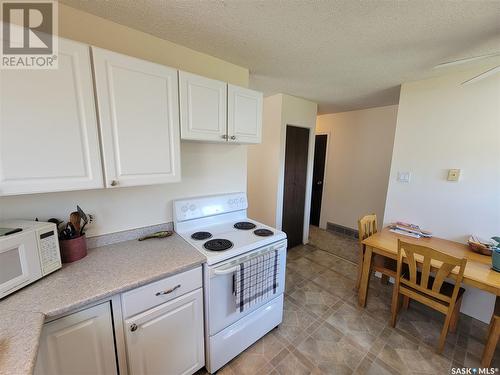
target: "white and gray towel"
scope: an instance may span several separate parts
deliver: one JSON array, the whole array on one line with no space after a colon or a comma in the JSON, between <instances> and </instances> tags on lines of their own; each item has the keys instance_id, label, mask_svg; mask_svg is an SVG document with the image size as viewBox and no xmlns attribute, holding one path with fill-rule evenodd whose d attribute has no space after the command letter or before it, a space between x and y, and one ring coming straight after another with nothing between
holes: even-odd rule
<instances>
[{"instance_id":1,"label":"white and gray towel","mask_svg":"<svg viewBox=\"0 0 500 375\"><path fill-rule=\"evenodd\" d=\"M242 312L263 301L275 294L278 286L278 251L276 250L250 259L240 264L239 268L233 275L233 288L236 306Z\"/></svg>"}]
</instances>

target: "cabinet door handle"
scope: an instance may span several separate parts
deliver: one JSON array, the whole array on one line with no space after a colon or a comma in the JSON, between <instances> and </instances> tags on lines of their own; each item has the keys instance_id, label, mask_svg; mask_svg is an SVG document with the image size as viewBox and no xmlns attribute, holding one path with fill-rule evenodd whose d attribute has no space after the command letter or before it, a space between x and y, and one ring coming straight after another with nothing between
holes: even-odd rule
<instances>
[{"instance_id":1,"label":"cabinet door handle","mask_svg":"<svg viewBox=\"0 0 500 375\"><path fill-rule=\"evenodd\" d=\"M232 140L236 140L237 139L236 136L234 136L234 135L229 138Z\"/></svg>"},{"instance_id":2,"label":"cabinet door handle","mask_svg":"<svg viewBox=\"0 0 500 375\"><path fill-rule=\"evenodd\" d=\"M181 287L181 284L178 284L172 288L158 292L154 295L159 296L169 294L173 292L177 289Z\"/></svg>"},{"instance_id":3,"label":"cabinet door handle","mask_svg":"<svg viewBox=\"0 0 500 375\"><path fill-rule=\"evenodd\" d=\"M117 180L112 180L111 185L112 186L117 186L119 184Z\"/></svg>"},{"instance_id":4,"label":"cabinet door handle","mask_svg":"<svg viewBox=\"0 0 500 375\"><path fill-rule=\"evenodd\" d=\"M228 139L228 135L225 134L221 136L221 138L227 140Z\"/></svg>"},{"instance_id":5,"label":"cabinet door handle","mask_svg":"<svg viewBox=\"0 0 500 375\"><path fill-rule=\"evenodd\" d=\"M130 331L135 332L138 328L137 324L134 323L130 325Z\"/></svg>"}]
</instances>

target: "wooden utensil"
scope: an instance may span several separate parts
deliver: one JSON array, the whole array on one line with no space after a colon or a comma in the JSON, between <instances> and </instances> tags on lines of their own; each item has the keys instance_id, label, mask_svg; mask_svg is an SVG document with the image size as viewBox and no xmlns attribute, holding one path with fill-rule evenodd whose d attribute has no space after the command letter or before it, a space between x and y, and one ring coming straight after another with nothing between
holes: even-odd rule
<instances>
[{"instance_id":1,"label":"wooden utensil","mask_svg":"<svg viewBox=\"0 0 500 375\"><path fill-rule=\"evenodd\" d=\"M80 212L75 211L70 214L69 222L72 224L77 234L80 234L81 226L81 217L79 213Z\"/></svg>"},{"instance_id":2,"label":"wooden utensil","mask_svg":"<svg viewBox=\"0 0 500 375\"><path fill-rule=\"evenodd\" d=\"M160 232L156 232L149 235L144 236L138 239L140 241L141 241L153 238L165 238L170 236L174 233L170 231L158 231Z\"/></svg>"}]
</instances>

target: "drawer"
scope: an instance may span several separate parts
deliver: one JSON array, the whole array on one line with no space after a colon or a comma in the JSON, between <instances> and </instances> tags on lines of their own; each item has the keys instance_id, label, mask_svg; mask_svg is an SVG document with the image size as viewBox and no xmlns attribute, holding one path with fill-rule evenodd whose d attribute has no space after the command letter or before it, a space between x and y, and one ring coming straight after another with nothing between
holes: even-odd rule
<instances>
[{"instance_id":1,"label":"drawer","mask_svg":"<svg viewBox=\"0 0 500 375\"><path fill-rule=\"evenodd\" d=\"M121 295L122 301L123 316L126 318L173 299L198 288L202 287L202 267L197 268L175 275L166 278L126 292Z\"/></svg>"}]
</instances>

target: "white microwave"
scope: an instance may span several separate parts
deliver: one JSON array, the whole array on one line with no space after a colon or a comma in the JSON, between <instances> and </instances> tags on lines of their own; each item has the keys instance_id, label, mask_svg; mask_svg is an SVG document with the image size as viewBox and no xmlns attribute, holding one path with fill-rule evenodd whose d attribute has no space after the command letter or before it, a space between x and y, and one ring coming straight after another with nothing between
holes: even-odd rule
<instances>
[{"instance_id":1,"label":"white microwave","mask_svg":"<svg viewBox=\"0 0 500 375\"><path fill-rule=\"evenodd\" d=\"M0 221L0 226L3 234L0 235L0 299L29 284L45 276L62 267L59 248L57 228L55 224L46 222L11 220L8 221Z\"/></svg>"}]
</instances>

